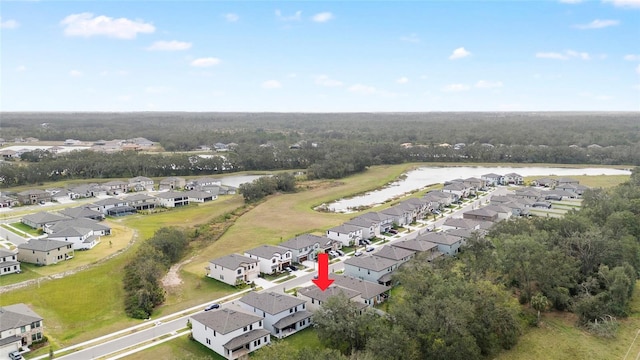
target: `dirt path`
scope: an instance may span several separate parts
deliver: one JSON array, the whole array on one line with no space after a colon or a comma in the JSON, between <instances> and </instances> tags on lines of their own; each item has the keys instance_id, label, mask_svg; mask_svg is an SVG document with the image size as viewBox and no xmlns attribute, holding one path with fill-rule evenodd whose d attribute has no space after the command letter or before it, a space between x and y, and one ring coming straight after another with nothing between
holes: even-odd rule
<instances>
[{"instance_id":1,"label":"dirt path","mask_svg":"<svg viewBox=\"0 0 640 360\"><path fill-rule=\"evenodd\" d=\"M183 283L179 275L179 271L181 267L192 261L194 257L185 260L179 263L172 265L168 272L161 281L163 287L168 288L178 286Z\"/></svg>"}]
</instances>

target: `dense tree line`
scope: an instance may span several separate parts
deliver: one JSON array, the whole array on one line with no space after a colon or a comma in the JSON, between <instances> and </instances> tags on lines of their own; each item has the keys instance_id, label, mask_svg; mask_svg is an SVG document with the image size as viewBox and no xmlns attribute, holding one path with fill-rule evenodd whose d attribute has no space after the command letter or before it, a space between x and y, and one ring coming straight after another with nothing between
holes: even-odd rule
<instances>
[{"instance_id":1,"label":"dense tree line","mask_svg":"<svg viewBox=\"0 0 640 360\"><path fill-rule=\"evenodd\" d=\"M171 265L175 263L184 255L189 243L189 237L180 229L164 227L156 231L152 238L142 244L135 256L125 267L123 283L125 291L124 305L126 314L133 318L144 319L149 318L154 308L165 301L164 290L161 285L161 279Z\"/></svg>"},{"instance_id":2,"label":"dense tree line","mask_svg":"<svg viewBox=\"0 0 640 360\"><path fill-rule=\"evenodd\" d=\"M273 176L263 176L249 183L244 183L240 185L239 190L243 197L245 202L249 203L258 201L269 195L279 192L295 192L295 178L293 174L287 173L283 173L281 174L277 174Z\"/></svg>"}]
</instances>

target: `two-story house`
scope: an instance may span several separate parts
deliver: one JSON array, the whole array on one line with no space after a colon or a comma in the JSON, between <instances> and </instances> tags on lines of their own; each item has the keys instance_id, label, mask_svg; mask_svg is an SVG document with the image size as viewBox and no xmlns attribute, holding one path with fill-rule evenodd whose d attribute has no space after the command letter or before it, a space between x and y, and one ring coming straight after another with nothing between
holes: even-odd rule
<instances>
[{"instance_id":1,"label":"two-story house","mask_svg":"<svg viewBox=\"0 0 640 360\"><path fill-rule=\"evenodd\" d=\"M366 308L367 306L362 299L359 292L357 291L345 288L335 285L330 286L323 291L314 285L301 289L297 292L299 297L307 302L307 306L311 312L315 312L330 298L336 296L343 296L358 305L360 310Z\"/></svg>"},{"instance_id":2,"label":"two-story house","mask_svg":"<svg viewBox=\"0 0 640 360\"><path fill-rule=\"evenodd\" d=\"M161 180L160 179L159 186L159 190L179 190L184 188L186 184L186 180L184 178L178 177L168 177Z\"/></svg>"},{"instance_id":3,"label":"two-story house","mask_svg":"<svg viewBox=\"0 0 640 360\"><path fill-rule=\"evenodd\" d=\"M233 286L239 285L243 283L250 283L258 277L260 271L259 269L258 260L247 257L237 254L231 254L216 259L210 260L209 265L207 268L208 272L207 276Z\"/></svg>"},{"instance_id":4,"label":"two-story house","mask_svg":"<svg viewBox=\"0 0 640 360\"><path fill-rule=\"evenodd\" d=\"M80 207L67 208L59 211L59 213L70 218L78 219L79 218L85 218L94 220L99 221L104 220L105 216L101 211L94 210L89 207L85 206L78 206Z\"/></svg>"},{"instance_id":5,"label":"two-story house","mask_svg":"<svg viewBox=\"0 0 640 360\"><path fill-rule=\"evenodd\" d=\"M438 245L429 241L424 240L419 238L415 238L411 239L393 243L390 248L394 248L413 252L417 254L421 254L427 261L431 261L443 255L438 249Z\"/></svg>"},{"instance_id":6,"label":"two-story house","mask_svg":"<svg viewBox=\"0 0 640 360\"><path fill-rule=\"evenodd\" d=\"M146 194L135 194L125 197L123 200L126 202L127 206L134 208L137 211L152 210L157 206L158 200L157 198Z\"/></svg>"},{"instance_id":7,"label":"two-story house","mask_svg":"<svg viewBox=\"0 0 640 360\"><path fill-rule=\"evenodd\" d=\"M390 275L402 262L374 255L372 256L351 257L344 262L344 274L350 276L360 279L386 285L390 284L391 280Z\"/></svg>"},{"instance_id":8,"label":"two-story house","mask_svg":"<svg viewBox=\"0 0 640 360\"><path fill-rule=\"evenodd\" d=\"M358 216L365 219L372 220L378 224L379 229L375 231L377 236L384 232L388 232L393 226L393 217L388 215L377 212L368 212Z\"/></svg>"},{"instance_id":9,"label":"two-story house","mask_svg":"<svg viewBox=\"0 0 640 360\"><path fill-rule=\"evenodd\" d=\"M17 198L20 203L24 205L30 205L37 204L43 202L51 202L51 194L43 190L37 189L30 189L17 193Z\"/></svg>"},{"instance_id":10,"label":"two-story house","mask_svg":"<svg viewBox=\"0 0 640 360\"><path fill-rule=\"evenodd\" d=\"M360 279L354 277L336 274L332 274L331 277L334 281L334 285L355 291L359 293L359 297L357 300L361 301L368 306L372 307L386 300L389 295L390 287L381 284Z\"/></svg>"},{"instance_id":11,"label":"two-story house","mask_svg":"<svg viewBox=\"0 0 640 360\"><path fill-rule=\"evenodd\" d=\"M239 310L227 309L216 310L199 313L190 317L192 335L195 340L227 359L232 360L248 356L248 354L264 346L270 344L270 332L264 328L264 321L262 317L244 312Z\"/></svg>"},{"instance_id":12,"label":"two-story house","mask_svg":"<svg viewBox=\"0 0 640 360\"><path fill-rule=\"evenodd\" d=\"M270 245L264 245L245 251L244 255L259 261L259 268L261 273L271 274L283 271L284 267L290 265L292 261L292 251L282 247Z\"/></svg>"},{"instance_id":13,"label":"two-story house","mask_svg":"<svg viewBox=\"0 0 640 360\"><path fill-rule=\"evenodd\" d=\"M100 237L94 234L93 230L86 228L71 226L49 234L48 238L52 240L56 240L68 242L72 244L74 250L90 250L100 242Z\"/></svg>"},{"instance_id":14,"label":"two-story house","mask_svg":"<svg viewBox=\"0 0 640 360\"><path fill-rule=\"evenodd\" d=\"M350 246L358 244L363 237L363 230L361 227L347 224L344 224L328 229L325 235L330 239L338 241L345 246Z\"/></svg>"},{"instance_id":15,"label":"two-story house","mask_svg":"<svg viewBox=\"0 0 640 360\"><path fill-rule=\"evenodd\" d=\"M170 192L165 192L157 194L156 196L158 199L159 205L168 208L172 208L177 207L184 206L189 204L189 197L185 192L181 192L169 191Z\"/></svg>"},{"instance_id":16,"label":"two-story house","mask_svg":"<svg viewBox=\"0 0 640 360\"><path fill-rule=\"evenodd\" d=\"M72 244L67 242L48 239L30 239L28 242L18 245L18 261L41 265L48 265L53 264L73 258L74 252Z\"/></svg>"},{"instance_id":17,"label":"two-story house","mask_svg":"<svg viewBox=\"0 0 640 360\"><path fill-rule=\"evenodd\" d=\"M277 338L282 338L310 326L312 313L306 310L306 301L289 295L272 292L262 293L250 292L238 301L238 305L249 312L264 318L264 328Z\"/></svg>"},{"instance_id":18,"label":"two-story house","mask_svg":"<svg viewBox=\"0 0 640 360\"><path fill-rule=\"evenodd\" d=\"M15 351L19 351L21 348L30 346L34 342L39 341L43 339L43 318L32 310L25 304L18 304L8 305L0 307L0 358L8 358L8 354Z\"/></svg>"},{"instance_id":19,"label":"two-story house","mask_svg":"<svg viewBox=\"0 0 640 360\"><path fill-rule=\"evenodd\" d=\"M97 201L90 205L88 207L94 210L99 211L106 215L110 209L127 206L127 202L116 198L108 198L102 199Z\"/></svg>"},{"instance_id":20,"label":"two-story house","mask_svg":"<svg viewBox=\"0 0 640 360\"><path fill-rule=\"evenodd\" d=\"M17 259L17 255L16 253L4 250L0 250L0 276L9 274L14 273L19 273L21 270L19 261Z\"/></svg>"},{"instance_id":21,"label":"two-story house","mask_svg":"<svg viewBox=\"0 0 640 360\"><path fill-rule=\"evenodd\" d=\"M154 180L150 178L142 176L138 176L128 180L128 187L129 191L154 191Z\"/></svg>"},{"instance_id":22,"label":"two-story house","mask_svg":"<svg viewBox=\"0 0 640 360\"><path fill-rule=\"evenodd\" d=\"M120 194L125 193L128 191L128 182L126 182L118 180L113 180L115 181L110 181L103 184L101 185L106 188L108 194L111 195L116 195Z\"/></svg>"},{"instance_id":23,"label":"two-story house","mask_svg":"<svg viewBox=\"0 0 640 360\"><path fill-rule=\"evenodd\" d=\"M316 253L325 248L325 246L330 245L331 240L327 238L311 234L302 234L277 245L279 246L288 249L292 252L292 258L294 262L301 263L307 260L314 260L316 257Z\"/></svg>"},{"instance_id":24,"label":"two-story house","mask_svg":"<svg viewBox=\"0 0 640 360\"><path fill-rule=\"evenodd\" d=\"M417 239L432 243L437 245L437 250L441 253L451 256L458 254L460 250L460 247L466 243L465 238L450 235L450 234L439 232L433 232L420 235Z\"/></svg>"},{"instance_id":25,"label":"two-story house","mask_svg":"<svg viewBox=\"0 0 640 360\"><path fill-rule=\"evenodd\" d=\"M485 174L481 176L481 180L485 181L488 187L489 186L493 186L502 185L504 180L503 181L504 177L501 175L493 173L488 173L490 174Z\"/></svg>"},{"instance_id":26,"label":"two-story house","mask_svg":"<svg viewBox=\"0 0 640 360\"><path fill-rule=\"evenodd\" d=\"M509 173L504 175L502 182L503 185L523 185L524 183L524 177L516 173Z\"/></svg>"}]
</instances>

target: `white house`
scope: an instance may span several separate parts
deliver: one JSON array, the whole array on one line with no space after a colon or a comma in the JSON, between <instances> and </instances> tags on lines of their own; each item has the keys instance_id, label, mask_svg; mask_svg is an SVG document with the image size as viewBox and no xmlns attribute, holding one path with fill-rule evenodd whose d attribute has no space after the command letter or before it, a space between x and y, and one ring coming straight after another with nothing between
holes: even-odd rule
<instances>
[{"instance_id":1,"label":"white house","mask_svg":"<svg viewBox=\"0 0 640 360\"><path fill-rule=\"evenodd\" d=\"M345 224L348 225L355 226L361 228L362 232L362 238L367 239L371 239L375 237L380 235L380 227L378 222L374 220L359 216L347 221Z\"/></svg>"},{"instance_id":2,"label":"white house","mask_svg":"<svg viewBox=\"0 0 640 360\"><path fill-rule=\"evenodd\" d=\"M315 259L317 252L331 245L332 240L325 237L309 234L302 234L277 245L279 246L291 250L292 254L292 258L294 262L302 263L303 261Z\"/></svg>"},{"instance_id":3,"label":"white house","mask_svg":"<svg viewBox=\"0 0 640 360\"><path fill-rule=\"evenodd\" d=\"M393 217L388 215L377 212L366 212L358 217L371 220L378 224L378 230L376 230L376 236L377 236L384 232L388 232L393 226Z\"/></svg>"},{"instance_id":4,"label":"white house","mask_svg":"<svg viewBox=\"0 0 640 360\"><path fill-rule=\"evenodd\" d=\"M374 282L367 281L349 276L334 274L330 277L334 279L334 285L355 291L359 293L357 300L371 307L384 301L388 298L390 287Z\"/></svg>"},{"instance_id":5,"label":"white house","mask_svg":"<svg viewBox=\"0 0 640 360\"><path fill-rule=\"evenodd\" d=\"M154 191L154 181L150 178L142 176L138 176L128 180L128 189L131 191Z\"/></svg>"},{"instance_id":6,"label":"white house","mask_svg":"<svg viewBox=\"0 0 640 360\"><path fill-rule=\"evenodd\" d=\"M485 182L488 186L494 186L501 185L503 182L504 176L493 173L488 173L490 174L485 174L481 176L481 180Z\"/></svg>"},{"instance_id":7,"label":"white house","mask_svg":"<svg viewBox=\"0 0 640 360\"><path fill-rule=\"evenodd\" d=\"M270 343L270 335L269 331L263 328L264 321L262 317L244 312L239 310L224 309L198 313L190 317L192 335L195 340L227 359L236 359L247 356L250 353Z\"/></svg>"},{"instance_id":8,"label":"white house","mask_svg":"<svg viewBox=\"0 0 640 360\"><path fill-rule=\"evenodd\" d=\"M258 260L249 258L238 254L231 254L223 257L211 260L207 269L208 273L207 276L228 284L234 286L244 283L250 283L259 276L259 271Z\"/></svg>"},{"instance_id":9,"label":"white house","mask_svg":"<svg viewBox=\"0 0 640 360\"><path fill-rule=\"evenodd\" d=\"M189 202L193 202L202 203L210 201L216 200L218 197L217 193L215 194L208 192L195 190L191 190L184 193L188 196L188 198Z\"/></svg>"},{"instance_id":10,"label":"white house","mask_svg":"<svg viewBox=\"0 0 640 360\"><path fill-rule=\"evenodd\" d=\"M344 262L344 274L360 279L376 283L389 284L390 282L390 275L402 262L390 259L374 255L372 256L351 257Z\"/></svg>"},{"instance_id":11,"label":"white house","mask_svg":"<svg viewBox=\"0 0 640 360\"><path fill-rule=\"evenodd\" d=\"M127 201L114 198L108 198L102 199L97 201L90 205L88 205L89 208L95 210L102 212L103 214L107 214L109 209L117 207L125 206L127 205Z\"/></svg>"},{"instance_id":12,"label":"white house","mask_svg":"<svg viewBox=\"0 0 640 360\"><path fill-rule=\"evenodd\" d=\"M30 346L35 341L43 340L43 318L29 308L27 305L21 303L0 307L0 358L5 359L9 359L8 354L15 351L19 351L21 348Z\"/></svg>"},{"instance_id":13,"label":"white house","mask_svg":"<svg viewBox=\"0 0 640 360\"><path fill-rule=\"evenodd\" d=\"M186 192L182 192L169 191L167 192L160 193L155 196L158 198L159 205L167 208L171 208L183 206L189 204L189 198Z\"/></svg>"},{"instance_id":14,"label":"white house","mask_svg":"<svg viewBox=\"0 0 640 360\"><path fill-rule=\"evenodd\" d=\"M332 228L328 230L326 234L329 239L335 240L341 242L345 246L350 246L359 243L363 236L363 229L358 226L344 224Z\"/></svg>"},{"instance_id":15,"label":"white house","mask_svg":"<svg viewBox=\"0 0 640 360\"><path fill-rule=\"evenodd\" d=\"M91 249L100 242L100 237L94 234L93 230L87 228L77 227L67 227L59 231L51 233L48 237L49 239L63 241L72 243L73 249L76 250L87 250Z\"/></svg>"},{"instance_id":16,"label":"white house","mask_svg":"<svg viewBox=\"0 0 640 360\"><path fill-rule=\"evenodd\" d=\"M520 175L516 173L507 173L509 174L505 174L502 180L502 184L505 185L512 184L516 185L520 185L524 184L524 178Z\"/></svg>"},{"instance_id":17,"label":"white house","mask_svg":"<svg viewBox=\"0 0 640 360\"><path fill-rule=\"evenodd\" d=\"M284 267L290 265L292 261L292 251L282 247L269 245L263 245L253 249L247 250L244 255L259 261L259 268L261 273L271 274L283 271Z\"/></svg>"},{"instance_id":18,"label":"white house","mask_svg":"<svg viewBox=\"0 0 640 360\"><path fill-rule=\"evenodd\" d=\"M312 313L306 310L306 301L289 295L272 292L264 293L250 292L239 300L238 305L249 312L264 318L264 328L277 338L282 338L308 327L311 323L311 319Z\"/></svg>"},{"instance_id":19,"label":"white house","mask_svg":"<svg viewBox=\"0 0 640 360\"><path fill-rule=\"evenodd\" d=\"M20 272L21 270L19 261L17 259L17 254L13 252L2 250L0 250L0 276Z\"/></svg>"}]
</instances>

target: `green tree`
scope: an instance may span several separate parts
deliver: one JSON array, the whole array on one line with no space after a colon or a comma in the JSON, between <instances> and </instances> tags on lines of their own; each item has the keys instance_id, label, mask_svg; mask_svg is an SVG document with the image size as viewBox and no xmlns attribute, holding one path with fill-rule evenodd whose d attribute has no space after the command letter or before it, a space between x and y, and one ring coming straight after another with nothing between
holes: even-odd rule
<instances>
[{"instance_id":1,"label":"green tree","mask_svg":"<svg viewBox=\"0 0 640 360\"><path fill-rule=\"evenodd\" d=\"M549 302L547 298L541 293L539 292L531 298L531 305L537 312L537 323L538 321L539 323L540 319L541 312L545 311L549 305Z\"/></svg>"}]
</instances>

